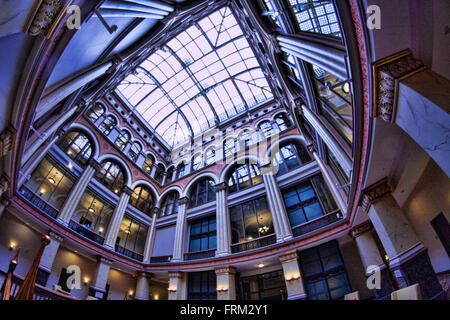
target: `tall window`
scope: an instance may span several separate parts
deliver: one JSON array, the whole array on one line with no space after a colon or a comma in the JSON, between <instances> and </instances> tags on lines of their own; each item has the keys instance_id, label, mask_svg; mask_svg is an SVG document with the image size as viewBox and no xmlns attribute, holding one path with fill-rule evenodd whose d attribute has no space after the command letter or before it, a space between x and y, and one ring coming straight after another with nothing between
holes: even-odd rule
<instances>
[{"instance_id":1,"label":"tall window","mask_svg":"<svg viewBox=\"0 0 450 320\"><path fill-rule=\"evenodd\" d=\"M281 147L275 155L275 158L279 166L278 171L279 175L283 174L308 162L312 160L311 159L306 150L301 144L288 143L281 146Z\"/></svg>"},{"instance_id":2,"label":"tall window","mask_svg":"<svg viewBox=\"0 0 450 320\"><path fill-rule=\"evenodd\" d=\"M280 131L283 131L289 128L290 124L290 123L285 114L283 113L284 114L280 114L275 117L275 122L276 122L278 126Z\"/></svg>"},{"instance_id":3,"label":"tall window","mask_svg":"<svg viewBox=\"0 0 450 320\"><path fill-rule=\"evenodd\" d=\"M235 154L236 150L236 142L234 138L227 138L229 139L225 139L223 146L224 154L224 158L227 158Z\"/></svg>"},{"instance_id":4,"label":"tall window","mask_svg":"<svg viewBox=\"0 0 450 320\"><path fill-rule=\"evenodd\" d=\"M148 226L147 226L132 218L127 215L125 215L122 221L116 241L116 251L131 257L137 260L142 259L142 253L143 255L148 230ZM120 250L123 248L124 248L132 252L128 252L125 250Z\"/></svg>"},{"instance_id":5,"label":"tall window","mask_svg":"<svg viewBox=\"0 0 450 320\"><path fill-rule=\"evenodd\" d=\"M241 287L239 300L279 300L283 299L281 292L286 292L286 285L285 278L283 270L274 271L262 274L246 277L240 278L240 285Z\"/></svg>"},{"instance_id":6,"label":"tall window","mask_svg":"<svg viewBox=\"0 0 450 320\"><path fill-rule=\"evenodd\" d=\"M178 212L178 202L179 196L178 192L170 192L166 197L161 208L160 215L160 217L166 216L179 213Z\"/></svg>"},{"instance_id":7,"label":"tall window","mask_svg":"<svg viewBox=\"0 0 450 320\"><path fill-rule=\"evenodd\" d=\"M111 218L112 214L114 210L114 206L104 200L93 192L87 189L84 193L71 219L77 223L81 225L102 237L104 237Z\"/></svg>"},{"instance_id":8,"label":"tall window","mask_svg":"<svg viewBox=\"0 0 450 320\"><path fill-rule=\"evenodd\" d=\"M86 165L92 153L92 149L91 144L88 138L83 134L79 132L75 131L71 131L58 141L57 146L76 162L83 166Z\"/></svg>"},{"instance_id":9,"label":"tall window","mask_svg":"<svg viewBox=\"0 0 450 320\"><path fill-rule=\"evenodd\" d=\"M134 142L131 146L128 152L128 154L129 158L133 161L136 161L138 157L141 152L142 148L140 144L138 142Z\"/></svg>"},{"instance_id":10,"label":"tall window","mask_svg":"<svg viewBox=\"0 0 450 320\"><path fill-rule=\"evenodd\" d=\"M205 271L203 272L190 272L188 275L188 300L217 300L216 275L214 271Z\"/></svg>"},{"instance_id":11,"label":"tall window","mask_svg":"<svg viewBox=\"0 0 450 320\"><path fill-rule=\"evenodd\" d=\"M273 135L273 131L274 131L271 123L269 122L271 121L263 121L265 122L261 122L258 126L259 131L263 134L265 138L268 138Z\"/></svg>"},{"instance_id":12,"label":"tall window","mask_svg":"<svg viewBox=\"0 0 450 320\"><path fill-rule=\"evenodd\" d=\"M192 160L192 170L193 172L198 170L201 169L202 161L202 153L195 155Z\"/></svg>"},{"instance_id":13,"label":"tall window","mask_svg":"<svg viewBox=\"0 0 450 320\"><path fill-rule=\"evenodd\" d=\"M321 175L318 175L305 182L303 182L292 188L282 191L284 201L290 222L291 226L293 227L318 218L324 215L324 213L329 213L337 210L337 206L323 179Z\"/></svg>"},{"instance_id":14,"label":"tall window","mask_svg":"<svg viewBox=\"0 0 450 320\"><path fill-rule=\"evenodd\" d=\"M341 79L314 65L311 65L311 72L315 88L317 93L320 112L347 141L350 145L353 141L353 116L351 87L347 79Z\"/></svg>"},{"instance_id":15,"label":"tall window","mask_svg":"<svg viewBox=\"0 0 450 320\"><path fill-rule=\"evenodd\" d=\"M165 172L164 167L162 164L158 164L156 169L154 178L157 182L162 183L163 176L164 172Z\"/></svg>"},{"instance_id":16,"label":"tall window","mask_svg":"<svg viewBox=\"0 0 450 320\"><path fill-rule=\"evenodd\" d=\"M185 174L185 165L183 161L177 168L177 179L178 179L182 178Z\"/></svg>"},{"instance_id":17,"label":"tall window","mask_svg":"<svg viewBox=\"0 0 450 320\"><path fill-rule=\"evenodd\" d=\"M117 120L113 117L111 116L107 116L104 121L100 124L99 129L104 135L108 135L117 124Z\"/></svg>"},{"instance_id":18,"label":"tall window","mask_svg":"<svg viewBox=\"0 0 450 320\"><path fill-rule=\"evenodd\" d=\"M62 206L67 198L67 196L72 188L75 180L65 169L56 163L53 159L46 155L31 175L31 178L24 184L28 189L37 195L43 200L52 206L57 209L61 209Z\"/></svg>"},{"instance_id":19,"label":"tall window","mask_svg":"<svg viewBox=\"0 0 450 320\"><path fill-rule=\"evenodd\" d=\"M216 150L213 148L211 148L206 151L205 162L205 164L208 165L214 164L216 160L215 155L216 157Z\"/></svg>"},{"instance_id":20,"label":"tall window","mask_svg":"<svg viewBox=\"0 0 450 320\"><path fill-rule=\"evenodd\" d=\"M231 231L232 235L232 242L233 244L251 240L274 233L271 213L268 208L266 197L260 197L260 198L246 202L230 208Z\"/></svg>"},{"instance_id":21,"label":"tall window","mask_svg":"<svg viewBox=\"0 0 450 320\"><path fill-rule=\"evenodd\" d=\"M189 252L194 252L203 251L216 248L216 219L214 215L209 217L193 221L190 228Z\"/></svg>"},{"instance_id":22,"label":"tall window","mask_svg":"<svg viewBox=\"0 0 450 320\"><path fill-rule=\"evenodd\" d=\"M104 114L105 110L105 109L101 104L97 103L87 112L88 119L89 118L92 122L95 122L100 116Z\"/></svg>"},{"instance_id":23,"label":"tall window","mask_svg":"<svg viewBox=\"0 0 450 320\"><path fill-rule=\"evenodd\" d=\"M337 178L339 182L346 194L349 194L350 190L350 187L346 185L348 185L349 180L345 172L341 166L339 162L334 155L329 149L326 145L325 148L327 163L331 167Z\"/></svg>"},{"instance_id":24,"label":"tall window","mask_svg":"<svg viewBox=\"0 0 450 320\"><path fill-rule=\"evenodd\" d=\"M246 129L241 133L239 135L239 147L240 151L244 150L248 150L250 145L251 137L250 130Z\"/></svg>"},{"instance_id":25,"label":"tall window","mask_svg":"<svg viewBox=\"0 0 450 320\"><path fill-rule=\"evenodd\" d=\"M142 167L147 174L151 174L152 168L153 165L155 161L154 157L150 154L148 154L144 162Z\"/></svg>"},{"instance_id":26,"label":"tall window","mask_svg":"<svg viewBox=\"0 0 450 320\"><path fill-rule=\"evenodd\" d=\"M308 294L308 299L313 300L342 300L344 296L352 291L350 285L337 243L335 240L316 247L300 252L299 256L301 263L302 274L305 282L305 287Z\"/></svg>"},{"instance_id":27,"label":"tall window","mask_svg":"<svg viewBox=\"0 0 450 320\"><path fill-rule=\"evenodd\" d=\"M228 180L229 192L231 193L245 189L262 183L262 179L260 170L256 164L250 164L246 163L248 164L239 165L235 167L230 176Z\"/></svg>"},{"instance_id":28,"label":"tall window","mask_svg":"<svg viewBox=\"0 0 450 320\"><path fill-rule=\"evenodd\" d=\"M166 175L166 179L165 184L168 184L172 182L174 171L174 167L172 166L167 170Z\"/></svg>"},{"instance_id":29,"label":"tall window","mask_svg":"<svg viewBox=\"0 0 450 320\"><path fill-rule=\"evenodd\" d=\"M149 214L151 209L153 206L153 201L151 192L148 187L141 185L135 188L130 198L129 203L136 208L145 213Z\"/></svg>"},{"instance_id":30,"label":"tall window","mask_svg":"<svg viewBox=\"0 0 450 320\"><path fill-rule=\"evenodd\" d=\"M201 205L207 202L214 201L216 200L216 195L214 187L214 181L210 179L203 179L194 185L191 192L190 197L190 207L193 207Z\"/></svg>"},{"instance_id":31,"label":"tall window","mask_svg":"<svg viewBox=\"0 0 450 320\"><path fill-rule=\"evenodd\" d=\"M108 161L103 163L101 169L96 172L95 178L112 191L117 194L119 193L124 184L124 176L122 171L118 164Z\"/></svg>"},{"instance_id":32,"label":"tall window","mask_svg":"<svg viewBox=\"0 0 450 320\"><path fill-rule=\"evenodd\" d=\"M115 141L115 145L119 147L122 151L123 150L130 139L131 138L130 134L126 131L122 131Z\"/></svg>"}]
</instances>

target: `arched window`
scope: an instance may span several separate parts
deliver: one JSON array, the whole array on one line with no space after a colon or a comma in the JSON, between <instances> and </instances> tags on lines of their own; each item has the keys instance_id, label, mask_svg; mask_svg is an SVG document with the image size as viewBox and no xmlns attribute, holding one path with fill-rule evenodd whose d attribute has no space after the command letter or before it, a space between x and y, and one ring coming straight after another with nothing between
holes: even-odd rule
<instances>
[{"instance_id":1,"label":"arched window","mask_svg":"<svg viewBox=\"0 0 450 320\"><path fill-rule=\"evenodd\" d=\"M177 179L182 178L185 174L185 165L183 161L177 168Z\"/></svg>"},{"instance_id":2,"label":"arched window","mask_svg":"<svg viewBox=\"0 0 450 320\"><path fill-rule=\"evenodd\" d=\"M262 179L260 170L256 164L251 164L247 163L242 165L237 165L233 170L228 180L229 191L230 193L242 190L256 185L262 183Z\"/></svg>"},{"instance_id":3,"label":"arched window","mask_svg":"<svg viewBox=\"0 0 450 320\"><path fill-rule=\"evenodd\" d=\"M233 155L236 151L236 142L234 138L227 138L229 139L225 139L223 146L224 158L227 158Z\"/></svg>"},{"instance_id":4,"label":"arched window","mask_svg":"<svg viewBox=\"0 0 450 320\"><path fill-rule=\"evenodd\" d=\"M103 184L109 189L118 194L123 186L124 184L124 176L122 171L118 164L108 161L103 163L101 168L95 173L95 178Z\"/></svg>"},{"instance_id":5,"label":"arched window","mask_svg":"<svg viewBox=\"0 0 450 320\"><path fill-rule=\"evenodd\" d=\"M169 168L166 173L166 184L171 183L173 178L174 171L174 167L173 166Z\"/></svg>"},{"instance_id":6,"label":"arched window","mask_svg":"<svg viewBox=\"0 0 450 320\"><path fill-rule=\"evenodd\" d=\"M281 146L281 147L275 155L275 158L278 163L279 167L278 172L279 175L283 174L308 162L312 160L311 159L305 148L301 144L288 143Z\"/></svg>"},{"instance_id":7,"label":"arched window","mask_svg":"<svg viewBox=\"0 0 450 320\"><path fill-rule=\"evenodd\" d=\"M211 148L206 151L205 160L205 164L208 165L214 164L216 160L215 158L216 154L216 150L213 148Z\"/></svg>"},{"instance_id":8,"label":"arched window","mask_svg":"<svg viewBox=\"0 0 450 320\"><path fill-rule=\"evenodd\" d=\"M202 161L202 154L200 153L196 155L195 155L192 160L192 172L196 171L200 169L201 169Z\"/></svg>"},{"instance_id":9,"label":"arched window","mask_svg":"<svg viewBox=\"0 0 450 320\"><path fill-rule=\"evenodd\" d=\"M281 131L283 131L290 127L290 123L285 114L282 113L282 114L277 115L275 118L275 122L277 123L280 130Z\"/></svg>"},{"instance_id":10,"label":"arched window","mask_svg":"<svg viewBox=\"0 0 450 320\"><path fill-rule=\"evenodd\" d=\"M92 153L92 149L90 140L83 134L79 132L75 131L70 131L72 132L67 133L63 138L58 141L57 146L62 150L70 157L78 163L84 166L88 161Z\"/></svg>"},{"instance_id":11,"label":"arched window","mask_svg":"<svg viewBox=\"0 0 450 320\"><path fill-rule=\"evenodd\" d=\"M88 111L87 115L89 119L93 122L95 122L105 111L105 109L101 104L97 103Z\"/></svg>"},{"instance_id":12,"label":"arched window","mask_svg":"<svg viewBox=\"0 0 450 320\"><path fill-rule=\"evenodd\" d=\"M190 197L190 207L193 207L201 205L207 202L214 201L216 200L216 194L214 186L214 180L207 178L201 180L194 185L191 192Z\"/></svg>"},{"instance_id":13,"label":"arched window","mask_svg":"<svg viewBox=\"0 0 450 320\"><path fill-rule=\"evenodd\" d=\"M127 131L123 130L117 138L115 142L116 146L117 146L122 150L123 150L130 139L131 137L129 133Z\"/></svg>"},{"instance_id":14,"label":"arched window","mask_svg":"<svg viewBox=\"0 0 450 320\"><path fill-rule=\"evenodd\" d=\"M274 130L270 121L262 121L258 126L259 131L264 135L264 137L268 138L273 135L273 132Z\"/></svg>"},{"instance_id":15,"label":"arched window","mask_svg":"<svg viewBox=\"0 0 450 320\"><path fill-rule=\"evenodd\" d=\"M101 124L99 127L99 129L103 134L108 135L111 131L117 124L117 121L114 117L110 116L109 116L105 118L105 119Z\"/></svg>"},{"instance_id":16,"label":"arched window","mask_svg":"<svg viewBox=\"0 0 450 320\"><path fill-rule=\"evenodd\" d=\"M141 152L142 148L140 144L138 142L134 142L131 146L128 152L128 154L129 158L133 161L136 161L138 157Z\"/></svg>"},{"instance_id":17,"label":"arched window","mask_svg":"<svg viewBox=\"0 0 450 320\"><path fill-rule=\"evenodd\" d=\"M248 150L250 145L251 137L250 130L248 129L244 129L239 135L239 148L241 151L244 150Z\"/></svg>"},{"instance_id":18,"label":"arched window","mask_svg":"<svg viewBox=\"0 0 450 320\"><path fill-rule=\"evenodd\" d=\"M154 157L150 154L148 154L145 161L144 162L142 167L143 169L146 173L151 174L152 167L155 161Z\"/></svg>"},{"instance_id":19,"label":"arched window","mask_svg":"<svg viewBox=\"0 0 450 320\"><path fill-rule=\"evenodd\" d=\"M162 183L163 175L164 171L164 166L162 164L158 164L156 169L154 178L157 182Z\"/></svg>"},{"instance_id":20,"label":"arched window","mask_svg":"<svg viewBox=\"0 0 450 320\"><path fill-rule=\"evenodd\" d=\"M133 193L130 198L129 203L136 208L145 213L150 214L150 211L153 206L153 200L151 192L149 188L143 185L139 185L134 189Z\"/></svg>"},{"instance_id":21,"label":"arched window","mask_svg":"<svg viewBox=\"0 0 450 320\"><path fill-rule=\"evenodd\" d=\"M171 192L166 196L160 211L160 217L162 217L178 213L178 202L179 196L178 192L172 191L174 192Z\"/></svg>"}]
</instances>

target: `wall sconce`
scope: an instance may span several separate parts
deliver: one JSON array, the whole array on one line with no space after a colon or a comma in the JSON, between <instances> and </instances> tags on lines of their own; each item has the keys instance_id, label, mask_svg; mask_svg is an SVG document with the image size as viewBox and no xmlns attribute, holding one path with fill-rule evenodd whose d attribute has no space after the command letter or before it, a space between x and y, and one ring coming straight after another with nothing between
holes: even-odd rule
<instances>
[{"instance_id":1,"label":"wall sconce","mask_svg":"<svg viewBox=\"0 0 450 320\"><path fill-rule=\"evenodd\" d=\"M9 251L10 251L14 250L17 244L16 242L12 241L11 241L9 245Z\"/></svg>"},{"instance_id":2,"label":"wall sconce","mask_svg":"<svg viewBox=\"0 0 450 320\"><path fill-rule=\"evenodd\" d=\"M158 295L154 295L154 300L159 300L159 296Z\"/></svg>"},{"instance_id":3,"label":"wall sconce","mask_svg":"<svg viewBox=\"0 0 450 320\"><path fill-rule=\"evenodd\" d=\"M178 290L177 289L173 287L171 289L169 286L168 291L170 293L174 293Z\"/></svg>"},{"instance_id":4,"label":"wall sconce","mask_svg":"<svg viewBox=\"0 0 450 320\"><path fill-rule=\"evenodd\" d=\"M85 277L83 282L86 287L89 282L89 278Z\"/></svg>"},{"instance_id":5,"label":"wall sconce","mask_svg":"<svg viewBox=\"0 0 450 320\"><path fill-rule=\"evenodd\" d=\"M264 263L260 263L257 265L258 268L262 268L266 265Z\"/></svg>"},{"instance_id":6,"label":"wall sconce","mask_svg":"<svg viewBox=\"0 0 450 320\"><path fill-rule=\"evenodd\" d=\"M128 292L129 296L133 296L134 292L133 290L129 290L129 294Z\"/></svg>"},{"instance_id":7,"label":"wall sconce","mask_svg":"<svg viewBox=\"0 0 450 320\"><path fill-rule=\"evenodd\" d=\"M298 280L301 278L299 274L296 274L298 275L292 276L286 279L286 281L290 282Z\"/></svg>"},{"instance_id":8,"label":"wall sconce","mask_svg":"<svg viewBox=\"0 0 450 320\"><path fill-rule=\"evenodd\" d=\"M228 288L218 288L216 289L218 293L223 293L228 292Z\"/></svg>"}]
</instances>

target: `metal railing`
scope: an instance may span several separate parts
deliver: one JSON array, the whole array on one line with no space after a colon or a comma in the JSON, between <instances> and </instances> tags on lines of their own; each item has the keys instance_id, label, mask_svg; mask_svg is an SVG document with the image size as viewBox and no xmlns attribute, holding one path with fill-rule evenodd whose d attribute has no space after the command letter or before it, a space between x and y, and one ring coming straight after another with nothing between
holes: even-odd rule
<instances>
[{"instance_id":1,"label":"metal railing","mask_svg":"<svg viewBox=\"0 0 450 320\"><path fill-rule=\"evenodd\" d=\"M167 263L171 261L172 257L172 255L167 255L169 256L155 256L150 258L150 263Z\"/></svg>"},{"instance_id":2,"label":"metal railing","mask_svg":"<svg viewBox=\"0 0 450 320\"><path fill-rule=\"evenodd\" d=\"M215 256L216 249L215 248L213 249L206 250L194 252L188 252L184 254L184 260L193 260L202 259L211 258Z\"/></svg>"},{"instance_id":3,"label":"metal railing","mask_svg":"<svg viewBox=\"0 0 450 320\"><path fill-rule=\"evenodd\" d=\"M55 219L58 215L59 211L55 208L42 199L36 194L29 189L25 185L21 186L19 190L19 194L31 205L35 208L42 213Z\"/></svg>"},{"instance_id":4,"label":"metal railing","mask_svg":"<svg viewBox=\"0 0 450 320\"><path fill-rule=\"evenodd\" d=\"M89 239L100 244L103 244L104 240L104 238L91 230L82 225L81 225L73 220L72 219L69 223L68 227L74 231L88 239Z\"/></svg>"},{"instance_id":5,"label":"metal railing","mask_svg":"<svg viewBox=\"0 0 450 320\"><path fill-rule=\"evenodd\" d=\"M115 246L115 252L123 255L138 261L143 261L143 255L128 249L117 244Z\"/></svg>"},{"instance_id":6,"label":"metal railing","mask_svg":"<svg viewBox=\"0 0 450 320\"><path fill-rule=\"evenodd\" d=\"M328 214L300 225L292 228L292 232L294 237L297 237L319 229L343 219L343 218L340 211L336 210Z\"/></svg>"},{"instance_id":7,"label":"metal railing","mask_svg":"<svg viewBox=\"0 0 450 320\"><path fill-rule=\"evenodd\" d=\"M270 234L272 235L265 236L254 240L238 243L231 245L231 249L232 253L236 253L251 250L256 249L270 245L276 243L276 235L274 234Z\"/></svg>"}]
</instances>

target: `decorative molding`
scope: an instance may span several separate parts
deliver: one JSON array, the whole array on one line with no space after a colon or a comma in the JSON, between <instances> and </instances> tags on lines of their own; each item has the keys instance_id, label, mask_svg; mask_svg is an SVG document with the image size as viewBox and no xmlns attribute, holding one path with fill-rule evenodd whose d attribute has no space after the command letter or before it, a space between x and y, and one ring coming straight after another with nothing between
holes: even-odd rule
<instances>
[{"instance_id":1,"label":"decorative molding","mask_svg":"<svg viewBox=\"0 0 450 320\"><path fill-rule=\"evenodd\" d=\"M215 271L216 275L224 275L235 274L236 272L236 268L232 266L221 266L223 267L219 267L215 268Z\"/></svg>"},{"instance_id":2,"label":"decorative molding","mask_svg":"<svg viewBox=\"0 0 450 320\"><path fill-rule=\"evenodd\" d=\"M223 182L222 183L216 184L214 187L215 191L217 192L226 190L228 186L227 183Z\"/></svg>"},{"instance_id":3,"label":"decorative molding","mask_svg":"<svg viewBox=\"0 0 450 320\"><path fill-rule=\"evenodd\" d=\"M366 188L362 191L362 195L360 199L360 206L367 212L374 201L391 192L391 187L389 183L388 178L386 177L379 181Z\"/></svg>"},{"instance_id":4,"label":"decorative molding","mask_svg":"<svg viewBox=\"0 0 450 320\"><path fill-rule=\"evenodd\" d=\"M178 200L179 205L185 205L189 202L189 198L187 197L183 197L179 199Z\"/></svg>"},{"instance_id":5,"label":"decorative molding","mask_svg":"<svg viewBox=\"0 0 450 320\"><path fill-rule=\"evenodd\" d=\"M125 195L131 196L133 194L134 190L129 187L125 185L125 186L122 187L121 192L127 194Z\"/></svg>"},{"instance_id":6,"label":"decorative molding","mask_svg":"<svg viewBox=\"0 0 450 320\"><path fill-rule=\"evenodd\" d=\"M99 256L97 260L100 263L109 264L107 265L112 265L113 261L114 260L110 260L105 258L101 256Z\"/></svg>"},{"instance_id":7,"label":"decorative molding","mask_svg":"<svg viewBox=\"0 0 450 320\"><path fill-rule=\"evenodd\" d=\"M12 149L15 143L16 137L17 132L15 128L11 126L8 126L0 135L0 157L6 156Z\"/></svg>"},{"instance_id":8,"label":"decorative molding","mask_svg":"<svg viewBox=\"0 0 450 320\"><path fill-rule=\"evenodd\" d=\"M139 271L137 273L139 277L143 277L149 279L151 279L152 278L152 274L147 272Z\"/></svg>"},{"instance_id":9,"label":"decorative molding","mask_svg":"<svg viewBox=\"0 0 450 320\"><path fill-rule=\"evenodd\" d=\"M365 223L358 225L351 229L349 233L353 239L355 239L361 235L372 230L372 224L369 222L365 222Z\"/></svg>"},{"instance_id":10,"label":"decorative molding","mask_svg":"<svg viewBox=\"0 0 450 320\"><path fill-rule=\"evenodd\" d=\"M160 208L158 207L154 207L152 210L153 215L159 216L158 215L160 211Z\"/></svg>"},{"instance_id":11,"label":"decorative molding","mask_svg":"<svg viewBox=\"0 0 450 320\"><path fill-rule=\"evenodd\" d=\"M49 230L48 234L52 240L54 240L60 243L65 239L60 235L51 230Z\"/></svg>"},{"instance_id":12,"label":"decorative molding","mask_svg":"<svg viewBox=\"0 0 450 320\"><path fill-rule=\"evenodd\" d=\"M63 3L59 0L41 0L36 2L34 9L28 19L27 27L25 28L25 32L32 36L46 35L48 39L48 31L55 28L51 27L60 21L62 17L61 13L65 12Z\"/></svg>"},{"instance_id":13,"label":"decorative molding","mask_svg":"<svg viewBox=\"0 0 450 320\"><path fill-rule=\"evenodd\" d=\"M297 251L293 251L286 253L279 256L279 259L282 264L285 263L291 262L293 261L297 261L298 257L298 255Z\"/></svg>"},{"instance_id":14,"label":"decorative molding","mask_svg":"<svg viewBox=\"0 0 450 320\"><path fill-rule=\"evenodd\" d=\"M373 117L380 117L387 122L394 122L398 98L399 82L411 76L420 71L424 70L425 67L422 61L413 57L411 50L408 49L376 62L372 68L374 100L373 113Z\"/></svg>"},{"instance_id":15,"label":"decorative molding","mask_svg":"<svg viewBox=\"0 0 450 320\"><path fill-rule=\"evenodd\" d=\"M102 167L100 163L96 160L91 157L88 161L88 165L92 166L95 170L98 170Z\"/></svg>"},{"instance_id":16,"label":"decorative molding","mask_svg":"<svg viewBox=\"0 0 450 320\"><path fill-rule=\"evenodd\" d=\"M169 274L169 278L172 279L183 279L184 276L184 272L178 271L169 271L168 274Z\"/></svg>"},{"instance_id":17,"label":"decorative molding","mask_svg":"<svg viewBox=\"0 0 450 320\"><path fill-rule=\"evenodd\" d=\"M0 195L1 195L7 191L9 187L10 183L10 178L8 176L4 175L2 175L0 179Z\"/></svg>"}]
</instances>

